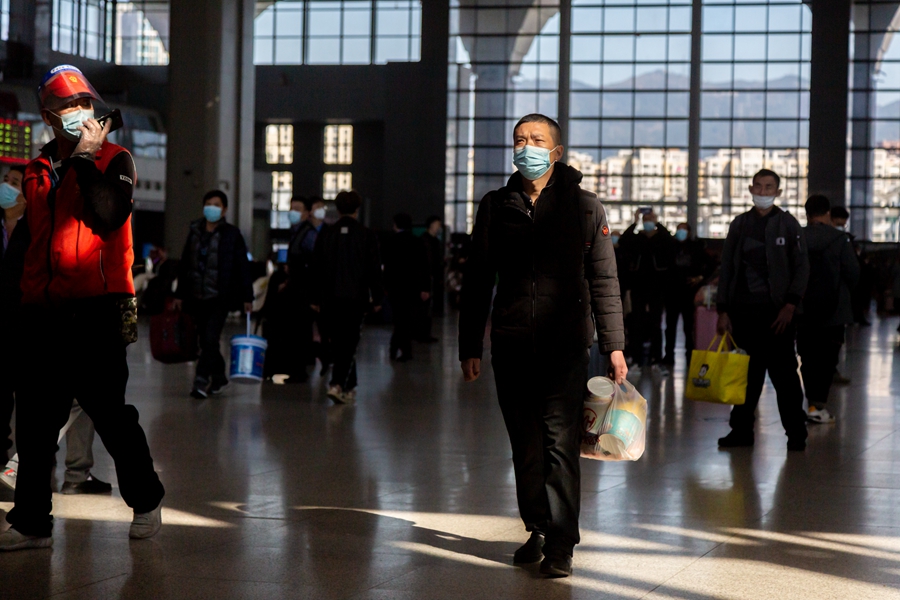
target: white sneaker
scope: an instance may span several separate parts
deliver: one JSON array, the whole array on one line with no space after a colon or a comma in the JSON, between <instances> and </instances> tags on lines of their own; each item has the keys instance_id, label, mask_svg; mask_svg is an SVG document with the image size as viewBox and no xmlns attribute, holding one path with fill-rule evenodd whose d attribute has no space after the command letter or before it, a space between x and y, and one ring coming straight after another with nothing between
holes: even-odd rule
<instances>
[{"instance_id":1,"label":"white sneaker","mask_svg":"<svg viewBox=\"0 0 900 600\"><path fill-rule=\"evenodd\" d=\"M13 528L11 528L0 534L0 551L4 552L31 549L49 548L53 545L53 541L52 537L42 537L26 535L21 533Z\"/></svg>"},{"instance_id":2,"label":"white sneaker","mask_svg":"<svg viewBox=\"0 0 900 600\"><path fill-rule=\"evenodd\" d=\"M161 514L162 502L155 510L145 513L134 513L133 521L130 528L129 535L130 539L146 539L154 536L161 529Z\"/></svg>"},{"instance_id":3,"label":"white sneaker","mask_svg":"<svg viewBox=\"0 0 900 600\"><path fill-rule=\"evenodd\" d=\"M14 490L16 489L17 474L17 470L15 467L8 465L1 474L0 472L0 481L8 487Z\"/></svg>"},{"instance_id":4,"label":"white sneaker","mask_svg":"<svg viewBox=\"0 0 900 600\"><path fill-rule=\"evenodd\" d=\"M810 406L808 410L807 419L810 423L823 424L835 423L835 417L828 412L827 408L817 409L813 406Z\"/></svg>"}]
</instances>

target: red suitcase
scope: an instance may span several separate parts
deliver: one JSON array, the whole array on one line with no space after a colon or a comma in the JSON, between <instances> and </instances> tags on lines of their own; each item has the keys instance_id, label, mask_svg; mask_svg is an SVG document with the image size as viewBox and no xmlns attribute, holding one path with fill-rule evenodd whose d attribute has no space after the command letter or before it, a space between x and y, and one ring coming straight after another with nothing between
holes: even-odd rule
<instances>
[{"instance_id":1,"label":"red suitcase","mask_svg":"<svg viewBox=\"0 0 900 600\"><path fill-rule=\"evenodd\" d=\"M190 316L182 311L174 311L168 310L160 314L152 316L150 326L151 353L156 360L168 364L186 362L196 360L199 354L196 326Z\"/></svg>"}]
</instances>

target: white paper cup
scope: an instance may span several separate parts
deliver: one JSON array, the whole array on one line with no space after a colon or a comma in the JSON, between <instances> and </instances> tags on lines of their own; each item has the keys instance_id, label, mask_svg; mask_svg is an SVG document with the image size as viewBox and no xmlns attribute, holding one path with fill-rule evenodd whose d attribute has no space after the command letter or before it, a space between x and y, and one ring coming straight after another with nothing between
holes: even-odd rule
<instances>
[{"instance_id":1,"label":"white paper cup","mask_svg":"<svg viewBox=\"0 0 900 600\"><path fill-rule=\"evenodd\" d=\"M594 399L599 402L608 402L612 400L615 392L615 383L611 380L605 377L594 377L588 381L587 387Z\"/></svg>"}]
</instances>

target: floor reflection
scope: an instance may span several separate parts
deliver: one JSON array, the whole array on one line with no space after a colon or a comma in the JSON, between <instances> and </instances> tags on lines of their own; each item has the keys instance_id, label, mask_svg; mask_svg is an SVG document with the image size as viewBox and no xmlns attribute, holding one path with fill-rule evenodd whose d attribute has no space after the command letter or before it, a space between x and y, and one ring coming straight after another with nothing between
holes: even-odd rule
<instances>
[{"instance_id":1,"label":"floor reflection","mask_svg":"<svg viewBox=\"0 0 900 600\"><path fill-rule=\"evenodd\" d=\"M647 453L636 464L583 462L582 544L576 549L576 576L564 581L541 581L534 566L514 568L510 554L527 537L518 518L509 449L488 366L481 382L462 386L456 359L454 316L445 318L442 343L416 347L416 361L390 364L385 349L391 332L383 328L366 329L359 358L360 388L356 406L332 406L318 370L306 385L232 386L223 396L201 402L190 400L191 365L163 366L151 360L145 338L130 351L130 398L139 408L167 494L163 532L150 542L127 541L129 513L116 489L113 498L55 497L55 549L0 556L0 596L14 598L223 598L490 599L663 598L683 600L802 598L900 598L900 437L897 318L850 330L843 371L853 383L835 387L830 408L839 417L836 425L812 427L807 453L788 456L771 384L764 387L755 448L719 451L715 439L727 432L728 408L683 400L685 365L682 356L669 376L647 369L637 384L650 403ZM115 471L98 440L96 473L115 482ZM0 490L0 511L11 507L12 495Z\"/></svg>"}]
</instances>

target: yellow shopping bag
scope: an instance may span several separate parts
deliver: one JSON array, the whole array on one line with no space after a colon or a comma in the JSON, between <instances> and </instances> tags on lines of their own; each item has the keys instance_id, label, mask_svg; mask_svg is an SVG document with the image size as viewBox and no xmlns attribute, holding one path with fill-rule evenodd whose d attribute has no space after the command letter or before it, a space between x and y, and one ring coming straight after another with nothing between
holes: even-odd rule
<instances>
[{"instance_id":1,"label":"yellow shopping bag","mask_svg":"<svg viewBox=\"0 0 900 600\"><path fill-rule=\"evenodd\" d=\"M737 350L737 346L729 333L722 337L717 350L713 351L714 338L706 351L693 349L689 372L685 387L685 396L691 400L734 405L745 404L748 371L750 356L744 353L728 352L726 346L728 342Z\"/></svg>"}]
</instances>

